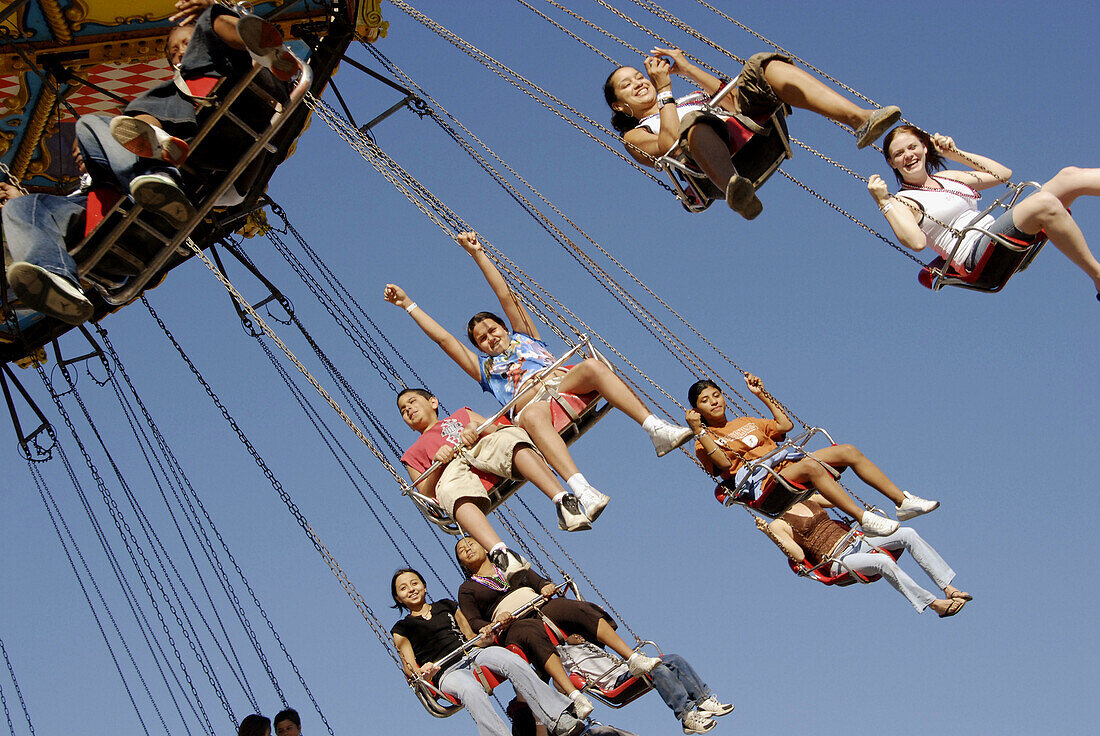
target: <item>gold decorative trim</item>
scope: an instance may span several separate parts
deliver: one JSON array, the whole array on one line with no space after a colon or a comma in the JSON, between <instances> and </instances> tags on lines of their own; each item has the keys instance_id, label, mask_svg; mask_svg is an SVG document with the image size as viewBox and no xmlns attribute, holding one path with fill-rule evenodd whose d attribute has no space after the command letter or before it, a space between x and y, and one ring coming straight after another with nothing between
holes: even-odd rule
<instances>
[{"instance_id":1,"label":"gold decorative trim","mask_svg":"<svg viewBox=\"0 0 1100 736\"><path fill-rule=\"evenodd\" d=\"M44 86L41 90L35 104L20 144L10 166L13 178L21 180L25 177L31 158L41 139L52 114L54 104L56 100L56 94L52 87Z\"/></svg>"},{"instance_id":2,"label":"gold decorative trim","mask_svg":"<svg viewBox=\"0 0 1100 736\"><path fill-rule=\"evenodd\" d=\"M73 32L59 4L58 0L40 0L40 5L52 35L59 42L65 44L71 43L73 39Z\"/></svg>"}]
</instances>

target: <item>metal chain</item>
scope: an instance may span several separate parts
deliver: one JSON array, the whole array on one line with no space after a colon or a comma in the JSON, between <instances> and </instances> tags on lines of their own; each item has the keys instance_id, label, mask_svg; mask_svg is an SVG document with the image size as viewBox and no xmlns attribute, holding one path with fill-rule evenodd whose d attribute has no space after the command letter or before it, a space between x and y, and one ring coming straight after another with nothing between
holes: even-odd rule
<instances>
[{"instance_id":1,"label":"metal chain","mask_svg":"<svg viewBox=\"0 0 1100 736\"><path fill-rule=\"evenodd\" d=\"M397 666L404 671L392 648L392 643L374 612L365 602L311 527L302 513L270 468L209 384L183 350L170 331L143 294L141 300L162 331L172 344L223 417L237 435L239 440L252 457L299 525L308 535L314 547L337 576L345 590L367 622L383 647Z\"/></svg>"},{"instance_id":2,"label":"metal chain","mask_svg":"<svg viewBox=\"0 0 1100 736\"><path fill-rule=\"evenodd\" d=\"M0 174L4 175L7 179L7 183L17 189L21 194L26 195L30 193L28 191L23 185L20 179L16 177L9 167L5 162L0 161Z\"/></svg>"},{"instance_id":3,"label":"metal chain","mask_svg":"<svg viewBox=\"0 0 1100 736\"><path fill-rule=\"evenodd\" d=\"M29 728L31 735L34 736L34 728L20 687L12 664L2 640L0 638L0 653L2 653L11 679ZM8 715L8 708L5 700L4 706L5 714ZM9 728L12 724L10 716L8 718ZM14 727L11 732L14 734Z\"/></svg>"}]
</instances>

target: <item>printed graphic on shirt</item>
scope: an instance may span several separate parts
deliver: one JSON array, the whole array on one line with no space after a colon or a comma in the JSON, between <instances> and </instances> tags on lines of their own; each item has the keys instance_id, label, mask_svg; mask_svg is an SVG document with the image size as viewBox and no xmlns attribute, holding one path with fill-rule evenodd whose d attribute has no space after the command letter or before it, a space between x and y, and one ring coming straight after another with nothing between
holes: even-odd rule
<instances>
[{"instance_id":1,"label":"printed graphic on shirt","mask_svg":"<svg viewBox=\"0 0 1100 736\"><path fill-rule=\"evenodd\" d=\"M443 439L451 445L457 447L460 443L460 435L463 429L462 423L453 417L449 417L441 422L441 434Z\"/></svg>"},{"instance_id":2,"label":"printed graphic on shirt","mask_svg":"<svg viewBox=\"0 0 1100 736\"><path fill-rule=\"evenodd\" d=\"M724 438L719 438L726 440L722 444L732 441L740 441L750 449L754 448L759 444L760 440L756 433L762 434L762 430L753 422L750 421L739 427Z\"/></svg>"}]
</instances>

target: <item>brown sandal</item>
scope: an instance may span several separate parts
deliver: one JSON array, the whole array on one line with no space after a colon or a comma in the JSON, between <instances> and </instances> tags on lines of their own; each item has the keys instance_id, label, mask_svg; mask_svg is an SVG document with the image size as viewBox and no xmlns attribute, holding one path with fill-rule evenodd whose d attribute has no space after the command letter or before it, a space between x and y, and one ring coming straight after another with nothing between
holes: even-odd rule
<instances>
[{"instance_id":1,"label":"brown sandal","mask_svg":"<svg viewBox=\"0 0 1100 736\"><path fill-rule=\"evenodd\" d=\"M951 598L947 609L943 612L937 615L941 618L950 617L959 613L966 604L966 599L958 598Z\"/></svg>"}]
</instances>

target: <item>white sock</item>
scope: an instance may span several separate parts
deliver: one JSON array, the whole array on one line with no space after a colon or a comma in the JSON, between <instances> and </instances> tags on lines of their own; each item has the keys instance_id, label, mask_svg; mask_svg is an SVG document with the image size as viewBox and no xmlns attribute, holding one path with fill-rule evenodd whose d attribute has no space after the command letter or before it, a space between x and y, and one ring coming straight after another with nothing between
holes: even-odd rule
<instances>
[{"instance_id":1,"label":"white sock","mask_svg":"<svg viewBox=\"0 0 1100 736\"><path fill-rule=\"evenodd\" d=\"M652 436L657 429L665 425L666 423L654 414L649 414L642 424L642 429Z\"/></svg>"},{"instance_id":2,"label":"white sock","mask_svg":"<svg viewBox=\"0 0 1100 736\"><path fill-rule=\"evenodd\" d=\"M566 482L569 488L576 494L578 494L590 485L583 475L578 472L571 476Z\"/></svg>"},{"instance_id":3,"label":"white sock","mask_svg":"<svg viewBox=\"0 0 1100 736\"><path fill-rule=\"evenodd\" d=\"M507 548L504 542L500 542L491 548L490 553L495 552L499 550L502 551L506 551Z\"/></svg>"},{"instance_id":4,"label":"white sock","mask_svg":"<svg viewBox=\"0 0 1100 736\"><path fill-rule=\"evenodd\" d=\"M562 491L554 496L552 500L555 504L559 503L569 493Z\"/></svg>"}]
</instances>

